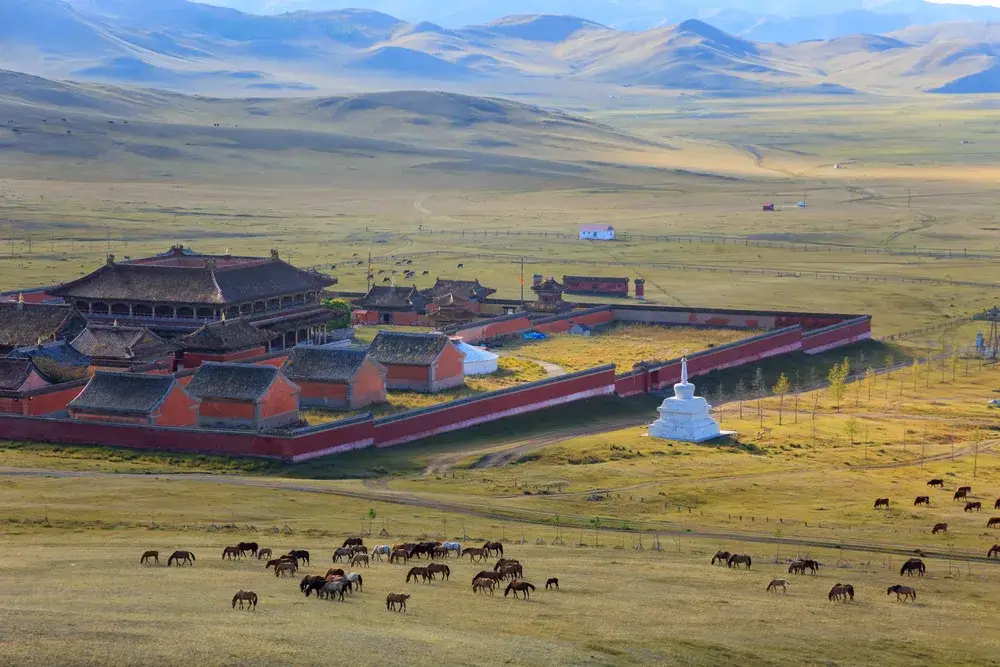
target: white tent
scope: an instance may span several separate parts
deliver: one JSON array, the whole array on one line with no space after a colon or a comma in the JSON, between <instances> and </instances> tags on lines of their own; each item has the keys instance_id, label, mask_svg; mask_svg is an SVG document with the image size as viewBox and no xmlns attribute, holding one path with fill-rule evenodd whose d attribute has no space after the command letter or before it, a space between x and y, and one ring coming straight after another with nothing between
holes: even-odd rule
<instances>
[{"instance_id":1,"label":"white tent","mask_svg":"<svg viewBox=\"0 0 1000 667\"><path fill-rule=\"evenodd\" d=\"M498 371L498 355L494 354L483 348L470 345L461 340L456 340L455 344L458 349L465 354L464 367L464 371L466 376L489 374Z\"/></svg>"}]
</instances>

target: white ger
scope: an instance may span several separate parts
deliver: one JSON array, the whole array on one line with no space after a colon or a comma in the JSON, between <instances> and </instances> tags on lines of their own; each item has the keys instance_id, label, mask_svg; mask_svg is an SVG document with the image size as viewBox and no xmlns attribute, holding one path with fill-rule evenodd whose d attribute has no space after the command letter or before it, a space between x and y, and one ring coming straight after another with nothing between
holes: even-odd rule
<instances>
[{"instance_id":1,"label":"white ger","mask_svg":"<svg viewBox=\"0 0 1000 667\"><path fill-rule=\"evenodd\" d=\"M710 406L704 398L694 396L695 386L688 382L687 359L682 358L681 381L673 386L675 396L665 399L657 410L660 414L660 418L649 426L648 434L652 437L688 442L702 442L734 433L730 431L721 431L718 423L710 415Z\"/></svg>"}]
</instances>

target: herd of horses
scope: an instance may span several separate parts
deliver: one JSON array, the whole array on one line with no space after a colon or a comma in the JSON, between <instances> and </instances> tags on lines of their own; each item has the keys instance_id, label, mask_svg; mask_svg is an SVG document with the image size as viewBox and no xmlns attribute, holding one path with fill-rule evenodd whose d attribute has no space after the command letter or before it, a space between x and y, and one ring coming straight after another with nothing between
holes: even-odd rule
<instances>
[{"instance_id":1,"label":"herd of horses","mask_svg":"<svg viewBox=\"0 0 1000 667\"><path fill-rule=\"evenodd\" d=\"M972 486L959 486L953 494L953 502L964 501L964 512L981 512L983 508L982 501L971 501ZM912 506L931 506L931 497L927 495L917 495ZM934 535L948 532L949 526L947 522L934 523L931 532ZM890 498L877 498L874 502L874 509L889 509L890 503ZM936 478L928 481L926 485L944 490L945 484L943 479ZM987 529L1000 528L1000 517L993 517L988 520L986 525ZM995 553L1000 557L1000 551L992 548L988 551L987 558L992 558ZM993 509L1000 510L1000 498L996 498Z\"/></svg>"}]
</instances>

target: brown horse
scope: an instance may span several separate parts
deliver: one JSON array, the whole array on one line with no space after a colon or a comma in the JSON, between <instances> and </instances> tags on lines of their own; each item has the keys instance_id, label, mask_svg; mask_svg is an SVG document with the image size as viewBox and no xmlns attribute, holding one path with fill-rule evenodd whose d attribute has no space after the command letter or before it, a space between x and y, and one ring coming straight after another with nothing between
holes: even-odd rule
<instances>
[{"instance_id":1,"label":"brown horse","mask_svg":"<svg viewBox=\"0 0 1000 667\"><path fill-rule=\"evenodd\" d=\"M503 546L501 542L497 541L492 542L485 542L482 548L489 556L495 554L502 557L504 554Z\"/></svg>"},{"instance_id":2,"label":"brown horse","mask_svg":"<svg viewBox=\"0 0 1000 667\"><path fill-rule=\"evenodd\" d=\"M300 581L300 591L304 593L308 598L313 591L318 593L327 582L325 577L317 575L307 575Z\"/></svg>"},{"instance_id":3,"label":"brown horse","mask_svg":"<svg viewBox=\"0 0 1000 667\"><path fill-rule=\"evenodd\" d=\"M363 554L368 555L368 548L363 545L356 545L351 547L352 553L356 555L359 554Z\"/></svg>"},{"instance_id":4,"label":"brown horse","mask_svg":"<svg viewBox=\"0 0 1000 667\"><path fill-rule=\"evenodd\" d=\"M293 576L298 569L294 563L287 561L283 561L275 566L275 577Z\"/></svg>"},{"instance_id":5,"label":"brown horse","mask_svg":"<svg viewBox=\"0 0 1000 667\"><path fill-rule=\"evenodd\" d=\"M325 577L336 576L341 576L341 577L345 576L345 570L338 568L332 568L327 571Z\"/></svg>"},{"instance_id":6,"label":"brown horse","mask_svg":"<svg viewBox=\"0 0 1000 667\"><path fill-rule=\"evenodd\" d=\"M292 550L285 556L296 559L296 566L298 566L298 561L303 561L306 565L310 565L310 553L306 550Z\"/></svg>"},{"instance_id":7,"label":"brown horse","mask_svg":"<svg viewBox=\"0 0 1000 667\"><path fill-rule=\"evenodd\" d=\"M478 578L473 581L472 587L474 593L478 593L480 590L484 591L489 591L490 595L494 595L495 587L497 586L497 582L492 579L486 578Z\"/></svg>"},{"instance_id":8,"label":"brown horse","mask_svg":"<svg viewBox=\"0 0 1000 667\"><path fill-rule=\"evenodd\" d=\"M787 593L787 587L791 585L789 581L785 579L772 579L766 589L767 593L773 590L776 592L778 588L782 589L783 593Z\"/></svg>"},{"instance_id":9,"label":"brown horse","mask_svg":"<svg viewBox=\"0 0 1000 667\"><path fill-rule=\"evenodd\" d=\"M341 559L344 559L346 563L352 557L353 553L352 549L348 547L342 547L335 550L332 557L333 562L337 562Z\"/></svg>"},{"instance_id":10,"label":"brown horse","mask_svg":"<svg viewBox=\"0 0 1000 667\"><path fill-rule=\"evenodd\" d=\"M354 555L351 559L350 564L351 567L354 567L360 564L364 564L365 568L369 566L369 557L367 554L363 554L359 553Z\"/></svg>"},{"instance_id":11,"label":"brown horse","mask_svg":"<svg viewBox=\"0 0 1000 667\"><path fill-rule=\"evenodd\" d=\"M732 554L727 551L717 551L715 555L712 557L711 562L712 565L716 564L717 560L721 564L726 563Z\"/></svg>"},{"instance_id":12,"label":"brown horse","mask_svg":"<svg viewBox=\"0 0 1000 667\"><path fill-rule=\"evenodd\" d=\"M804 574L806 567L804 560L796 560L789 564L788 573L797 574Z\"/></svg>"},{"instance_id":13,"label":"brown horse","mask_svg":"<svg viewBox=\"0 0 1000 667\"><path fill-rule=\"evenodd\" d=\"M257 555L259 547L258 543L254 542L242 542L237 545L241 552L241 556L244 552L248 552L254 557Z\"/></svg>"},{"instance_id":14,"label":"brown horse","mask_svg":"<svg viewBox=\"0 0 1000 667\"><path fill-rule=\"evenodd\" d=\"M405 563L409 561L409 550L405 549L396 549L390 554L389 561L390 564L400 559Z\"/></svg>"},{"instance_id":15,"label":"brown horse","mask_svg":"<svg viewBox=\"0 0 1000 667\"><path fill-rule=\"evenodd\" d=\"M963 489L959 489L954 493L953 497L953 501L962 500L967 499L969 493Z\"/></svg>"},{"instance_id":16,"label":"brown horse","mask_svg":"<svg viewBox=\"0 0 1000 667\"><path fill-rule=\"evenodd\" d=\"M909 598L916 602L916 596L917 594L915 589L911 587L900 585L895 585L887 588L887 596L895 593L897 597L897 601L905 601Z\"/></svg>"},{"instance_id":17,"label":"brown horse","mask_svg":"<svg viewBox=\"0 0 1000 667\"><path fill-rule=\"evenodd\" d=\"M258 560L266 559L270 559L272 556L272 550L269 548L258 549L257 556Z\"/></svg>"},{"instance_id":18,"label":"brown horse","mask_svg":"<svg viewBox=\"0 0 1000 667\"><path fill-rule=\"evenodd\" d=\"M546 582L545 587L547 590L551 588L559 589L559 582L558 578L552 577L554 578L549 578Z\"/></svg>"},{"instance_id":19,"label":"brown horse","mask_svg":"<svg viewBox=\"0 0 1000 667\"><path fill-rule=\"evenodd\" d=\"M416 583L419 576L424 583L429 583L433 578L433 573L429 572L427 567L412 567L407 574L406 578L406 582L409 583L411 576Z\"/></svg>"},{"instance_id":20,"label":"brown horse","mask_svg":"<svg viewBox=\"0 0 1000 667\"><path fill-rule=\"evenodd\" d=\"M980 513L982 508L982 503L977 501L978 502L967 502L964 509L965 512L969 512L974 510Z\"/></svg>"},{"instance_id":21,"label":"brown horse","mask_svg":"<svg viewBox=\"0 0 1000 667\"><path fill-rule=\"evenodd\" d=\"M157 564L159 564L158 555L158 551L154 550L150 550L143 553L143 554L140 560L140 564L149 563L151 558Z\"/></svg>"},{"instance_id":22,"label":"brown horse","mask_svg":"<svg viewBox=\"0 0 1000 667\"><path fill-rule=\"evenodd\" d=\"M992 528L1000 526L1000 517L993 517L988 520L987 527Z\"/></svg>"},{"instance_id":23,"label":"brown horse","mask_svg":"<svg viewBox=\"0 0 1000 667\"><path fill-rule=\"evenodd\" d=\"M845 602L849 600L854 601L854 589L852 585L848 584L844 585L844 584L837 583L831 590L828 596L829 601L839 600Z\"/></svg>"},{"instance_id":24,"label":"brown horse","mask_svg":"<svg viewBox=\"0 0 1000 667\"><path fill-rule=\"evenodd\" d=\"M735 566L739 569L739 565L744 564L748 571L751 567L752 562L750 556L746 554L732 554L727 561L727 565L731 568Z\"/></svg>"},{"instance_id":25,"label":"brown horse","mask_svg":"<svg viewBox=\"0 0 1000 667\"><path fill-rule=\"evenodd\" d=\"M398 611L402 612L406 612L406 602L411 596L408 594L396 594L390 593L386 599L386 604L387 610L396 610L395 607L397 604L401 606Z\"/></svg>"},{"instance_id":26,"label":"brown horse","mask_svg":"<svg viewBox=\"0 0 1000 667\"><path fill-rule=\"evenodd\" d=\"M900 576L905 575L912 576L913 572L917 572L919 576L923 576L926 570L926 566L920 558L911 558L904 563L900 571Z\"/></svg>"},{"instance_id":27,"label":"brown horse","mask_svg":"<svg viewBox=\"0 0 1000 667\"><path fill-rule=\"evenodd\" d=\"M963 486L958 488L958 491L961 491L966 493L966 495L971 495L972 493L972 487L970 486Z\"/></svg>"},{"instance_id":28,"label":"brown horse","mask_svg":"<svg viewBox=\"0 0 1000 667\"><path fill-rule=\"evenodd\" d=\"M459 557L463 557L466 555L470 555L470 562L475 562L476 560L485 561L490 555L489 551L485 548L474 548L470 547L462 550Z\"/></svg>"},{"instance_id":29,"label":"brown horse","mask_svg":"<svg viewBox=\"0 0 1000 667\"><path fill-rule=\"evenodd\" d=\"M438 546L433 548L432 557L435 558L442 557L446 558L450 556L450 550L443 546Z\"/></svg>"},{"instance_id":30,"label":"brown horse","mask_svg":"<svg viewBox=\"0 0 1000 667\"><path fill-rule=\"evenodd\" d=\"M994 544L990 549L987 554L987 558L992 558L994 554L1000 557L1000 544Z\"/></svg>"},{"instance_id":31,"label":"brown horse","mask_svg":"<svg viewBox=\"0 0 1000 667\"><path fill-rule=\"evenodd\" d=\"M242 557L242 551L239 547L235 546L228 546L224 548L222 556L223 559L229 558L231 560Z\"/></svg>"},{"instance_id":32,"label":"brown horse","mask_svg":"<svg viewBox=\"0 0 1000 667\"><path fill-rule=\"evenodd\" d=\"M932 534L936 534L939 532L948 532L948 523L938 523L934 525L932 530Z\"/></svg>"},{"instance_id":33,"label":"brown horse","mask_svg":"<svg viewBox=\"0 0 1000 667\"><path fill-rule=\"evenodd\" d=\"M361 546L363 545L363 539L359 537L354 537L352 538L348 538L343 542L342 547L346 547Z\"/></svg>"},{"instance_id":34,"label":"brown horse","mask_svg":"<svg viewBox=\"0 0 1000 667\"><path fill-rule=\"evenodd\" d=\"M932 479L927 482L927 486L936 487L944 488L945 483L943 479Z\"/></svg>"},{"instance_id":35,"label":"brown horse","mask_svg":"<svg viewBox=\"0 0 1000 667\"><path fill-rule=\"evenodd\" d=\"M500 571L501 579L506 579L508 578L512 580L523 577L523 566L519 563L514 563L503 566Z\"/></svg>"},{"instance_id":36,"label":"brown horse","mask_svg":"<svg viewBox=\"0 0 1000 667\"><path fill-rule=\"evenodd\" d=\"M193 552L181 550L179 550L172 553L168 560L167 567L171 566L172 562L176 560L179 566L184 564L185 562L192 566L193 566L195 559Z\"/></svg>"},{"instance_id":37,"label":"brown horse","mask_svg":"<svg viewBox=\"0 0 1000 667\"><path fill-rule=\"evenodd\" d=\"M283 563L291 563L297 567L298 565L297 560L290 557L284 556L277 559L273 559L266 562L265 568L266 570L272 567L276 567Z\"/></svg>"},{"instance_id":38,"label":"brown horse","mask_svg":"<svg viewBox=\"0 0 1000 667\"><path fill-rule=\"evenodd\" d=\"M515 559L500 558L493 567L494 571L500 571L503 567L507 565L519 563L519 561Z\"/></svg>"},{"instance_id":39,"label":"brown horse","mask_svg":"<svg viewBox=\"0 0 1000 667\"><path fill-rule=\"evenodd\" d=\"M517 592L523 592L525 601L530 598L530 592L535 591L535 586L525 581L515 580L510 583L505 590L504 597L506 598L509 593L513 592L516 599L517 597Z\"/></svg>"},{"instance_id":40,"label":"brown horse","mask_svg":"<svg viewBox=\"0 0 1000 667\"><path fill-rule=\"evenodd\" d=\"M474 580L482 578L487 578L493 580L499 584L501 580L499 573L492 571L481 571L472 578L473 582Z\"/></svg>"},{"instance_id":41,"label":"brown horse","mask_svg":"<svg viewBox=\"0 0 1000 667\"><path fill-rule=\"evenodd\" d=\"M450 578L451 569L448 565L437 563L432 563L426 567L429 574L433 577L434 574L441 574L444 580L449 580Z\"/></svg>"},{"instance_id":42,"label":"brown horse","mask_svg":"<svg viewBox=\"0 0 1000 667\"><path fill-rule=\"evenodd\" d=\"M889 498L877 498L874 503L874 509L879 509L880 507L889 508Z\"/></svg>"},{"instance_id":43,"label":"brown horse","mask_svg":"<svg viewBox=\"0 0 1000 667\"><path fill-rule=\"evenodd\" d=\"M1000 509L1000 498L999 498L995 501L994 508L995 509Z\"/></svg>"},{"instance_id":44,"label":"brown horse","mask_svg":"<svg viewBox=\"0 0 1000 667\"><path fill-rule=\"evenodd\" d=\"M237 601L240 603L240 609L244 609L244 603L247 603L247 610L255 610L258 602L258 597L256 593L252 591L247 591L239 590L234 596L232 600L232 606L235 610Z\"/></svg>"},{"instance_id":45,"label":"brown horse","mask_svg":"<svg viewBox=\"0 0 1000 667\"><path fill-rule=\"evenodd\" d=\"M930 496L917 496L914 502L914 506L926 505L929 506L930 504Z\"/></svg>"}]
</instances>

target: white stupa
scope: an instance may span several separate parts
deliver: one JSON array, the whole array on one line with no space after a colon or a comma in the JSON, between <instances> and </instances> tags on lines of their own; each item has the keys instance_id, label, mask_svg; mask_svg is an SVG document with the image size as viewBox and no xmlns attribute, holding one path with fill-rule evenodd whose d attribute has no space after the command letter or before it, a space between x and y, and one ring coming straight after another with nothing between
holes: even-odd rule
<instances>
[{"instance_id":1,"label":"white stupa","mask_svg":"<svg viewBox=\"0 0 1000 667\"><path fill-rule=\"evenodd\" d=\"M710 406L704 398L694 396L695 386L688 382L687 360L683 357L680 382L673 386L675 396L665 399L657 410L660 414L660 418L649 426L648 433L651 437L689 442L702 442L734 433L721 431L718 423L710 415Z\"/></svg>"}]
</instances>

